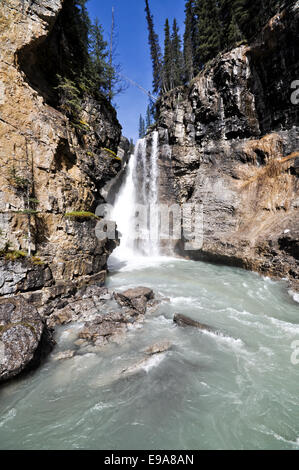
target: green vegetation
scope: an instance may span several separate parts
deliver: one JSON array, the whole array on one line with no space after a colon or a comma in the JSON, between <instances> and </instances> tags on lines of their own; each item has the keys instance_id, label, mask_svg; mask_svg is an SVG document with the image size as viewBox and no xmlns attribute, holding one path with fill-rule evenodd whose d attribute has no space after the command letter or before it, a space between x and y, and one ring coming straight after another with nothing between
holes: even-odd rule
<instances>
[{"instance_id":1,"label":"green vegetation","mask_svg":"<svg viewBox=\"0 0 299 470\"><path fill-rule=\"evenodd\" d=\"M66 218L91 219L98 219L100 218L93 213L86 211L70 211L72 212L67 212L65 215Z\"/></svg>"},{"instance_id":2,"label":"green vegetation","mask_svg":"<svg viewBox=\"0 0 299 470\"><path fill-rule=\"evenodd\" d=\"M129 152L130 155L134 153L134 150L135 148L133 139L131 137L130 141Z\"/></svg>"},{"instance_id":3,"label":"green vegetation","mask_svg":"<svg viewBox=\"0 0 299 470\"><path fill-rule=\"evenodd\" d=\"M183 48L176 19L174 20L171 33L168 19L166 19L164 31L164 53L163 58L160 50L158 37L155 33L153 17L150 11L149 2L145 0L145 8L148 25L150 50L153 68L153 92L163 94L176 87L188 83L213 59L221 52L248 42L257 34L271 17L282 7L288 3L283 0L187 0L185 4L185 27Z\"/></svg>"},{"instance_id":4,"label":"green vegetation","mask_svg":"<svg viewBox=\"0 0 299 470\"><path fill-rule=\"evenodd\" d=\"M121 160L117 155L116 153L109 149L105 148L101 149L107 152L108 152L109 156L110 156L117 160L121 161Z\"/></svg>"},{"instance_id":5,"label":"green vegetation","mask_svg":"<svg viewBox=\"0 0 299 470\"><path fill-rule=\"evenodd\" d=\"M17 211L15 212L19 214L30 215L34 215L38 214L38 211L37 211L33 209L23 209L25 210Z\"/></svg>"},{"instance_id":6,"label":"green vegetation","mask_svg":"<svg viewBox=\"0 0 299 470\"><path fill-rule=\"evenodd\" d=\"M40 266L45 264L43 260L37 256L32 256L30 259L31 262L35 265Z\"/></svg>"},{"instance_id":7,"label":"green vegetation","mask_svg":"<svg viewBox=\"0 0 299 470\"><path fill-rule=\"evenodd\" d=\"M30 185L30 180L22 176L21 177L18 171L17 171L14 165L13 166L9 168L9 170L8 181L11 186L18 191L22 192L26 192L28 188Z\"/></svg>"},{"instance_id":8,"label":"green vegetation","mask_svg":"<svg viewBox=\"0 0 299 470\"><path fill-rule=\"evenodd\" d=\"M144 138L148 131L153 129L155 118L155 105L154 103L151 99L150 101L146 111L145 120L142 115L140 115L139 120L139 131L138 129L139 139ZM134 145L130 145L130 152L132 153L134 150Z\"/></svg>"},{"instance_id":9,"label":"green vegetation","mask_svg":"<svg viewBox=\"0 0 299 470\"><path fill-rule=\"evenodd\" d=\"M153 70L153 89L154 93L158 93L161 89L162 83L162 55L159 43L159 38L155 31L154 26L153 17L151 13L149 5L148 0L145 0L145 9L147 22L148 26L149 40L152 62Z\"/></svg>"},{"instance_id":10,"label":"green vegetation","mask_svg":"<svg viewBox=\"0 0 299 470\"><path fill-rule=\"evenodd\" d=\"M15 261L21 258L26 258L27 254L25 252L18 250L11 250L13 251L3 252L1 253L2 257L3 255L7 261Z\"/></svg>"},{"instance_id":11,"label":"green vegetation","mask_svg":"<svg viewBox=\"0 0 299 470\"><path fill-rule=\"evenodd\" d=\"M145 137L146 133L146 130L145 121L141 114L140 116L139 119L139 137L140 139L144 137Z\"/></svg>"},{"instance_id":12,"label":"green vegetation","mask_svg":"<svg viewBox=\"0 0 299 470\"><path fill-rule=\"evenodd\" d=\"M15 261L20 260L25 258L34 265L40 266L45 264L43 260L40 257L36 256L28 256L27 253L21 250L12 250L9 243L8 242L4 248L4 249L0 250L0 257L1 257L8 261Z\"/></svg>"},{"instance_id":13,"label":"green vegetation","mask_svg":"<svg viewBox=\"0 0 299 470\"><path fill-rule=\"evenodd\" d=\"M103 29L97 18L92 23L89 17L86 6L87 0L67 0L58 18L64 40L60 53L61 58L56 69L56 86L54 86L58 93L58 107L66 114L74 128L81 134L89 131L89 125L82 120L82 104L85 96L90 96L101 102L105 97L110 103L115 95L122 91L123 87L117 71L118 67L113 60L113 53L104 39Z\"/></svg>"}]
</instances>

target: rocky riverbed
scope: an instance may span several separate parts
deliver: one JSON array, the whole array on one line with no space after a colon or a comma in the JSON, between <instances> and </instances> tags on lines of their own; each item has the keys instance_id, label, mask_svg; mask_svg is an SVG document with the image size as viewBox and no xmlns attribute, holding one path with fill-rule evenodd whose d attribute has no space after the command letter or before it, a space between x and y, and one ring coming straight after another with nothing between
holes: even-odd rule
<instances>
[{"instance_id":1,"label":"rocky riverbed","mask_svg":"<svg viewBox=\"0 0 299 470\"><path fill-rule=\"evenodd\" d=\"M78 349L90 346L91 350L99 349L112 342L117 343L125 341L126 333L132 328L141 326L147 313L155 310L162 300L155 297L153 290L145 287L139 287L119 292L115 292L95 284L79 289L75 294L60 302L49 316L42 319L36 307L21 296L12 297L0 300L0 339L4 346L3 356L0 366L0 381L8 380L23 371L29 370L38 365L41 361L55 346L53 335L56 328L63 325L72 327L76 324L80 326L74 342L74 349L58 353L57 359L67 359L73 357ZM152 354L159 353L158 348L152 350Z\"/></svg>"}]
</instances>

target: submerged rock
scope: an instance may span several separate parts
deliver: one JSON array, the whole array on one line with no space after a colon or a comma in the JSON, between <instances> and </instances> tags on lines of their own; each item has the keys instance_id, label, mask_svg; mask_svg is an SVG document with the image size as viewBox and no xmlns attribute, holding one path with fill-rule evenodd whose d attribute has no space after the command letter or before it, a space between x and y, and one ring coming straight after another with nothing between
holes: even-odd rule
<instances>
[{"instance_id":1,"label":"submerged rock","mask_svg":"<svg viewBox=\"0 0 299 470\"><path fill-rule=\"evenodd\" d=\"M158 355L152 355L141 360L135 364L129 367L122 370L121 372L121 376L124 376L133 375L143 371L147 372L154 367L158 366L162 360L166 357L166 353L165 352Z\"/></svg>"},{"instance_id":2,"label":"submerged rock","mask_svg":"<svg viewBox=\"0 0 299 470\"><path fill-rule=\"evenodd\" d=\"M201 323L186 316L182 314L175 314L173 320L178 326L186 327L191 326L189 327L194 327L203 330L211 331L215 331L213 328L207 325Z\"/></svg>"},{"instance_id":3,"label":"submerged rock","mask_svg":"<svg viewBox=\"0 0 299 470\"><path fill-rule=\"evenodd\" d=\"M15 297L0 300L0 343L1 347L0 360L0 382L10 379L26 369L33 368L39 364L43 356L51 350L54 344L52 333L41 318L34 306L30 305L22 298Z\"/></svg>"},{"instance_id":4,"label":"submerged rock","mask_svg":"<svg viewBox=\"0 0 299 470\"><path fill-rule=\"evenodd\" d=\"M129 289L121 293L115 293L114 295L115 299L120 306L128 308L140 314L146 314L147 304L150 300L154 299L154 293L151 289L144 287L136 287L138 288Z\"/></svg>"},{"instance_id":5,"label":"submerged rock","mask_svg":"<svg viewBox=\"0 0 299 470\"><path fill-rule=\"evenodd\" d=\"M69 350L65 351L58 353L53 356L53 359L58 361L59 360L69 359L73 357L75 355L75 351L73 350Z\"/></svg>"},{"instance_id":6,"label":"submerged rock","mask_svg":"<svg viewBox=\"0 0 299 470\"><path fill-rule=\"evenodd\" d=\"M153 345L147 348L146 348L144 352L148 355L153 355L162 353L169 350L172 346L172 344L168 341L163 341L165 342L156 343Z\"/></svg>"}]
</instances>

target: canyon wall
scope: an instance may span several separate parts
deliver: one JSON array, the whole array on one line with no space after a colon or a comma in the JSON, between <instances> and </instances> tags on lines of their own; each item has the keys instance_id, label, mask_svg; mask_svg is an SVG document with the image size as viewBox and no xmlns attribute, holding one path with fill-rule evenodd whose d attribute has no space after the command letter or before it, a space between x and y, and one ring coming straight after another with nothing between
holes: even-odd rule
<instances>
[{"instance_id":1,"label":"canyon wall","mask_svg":"<svg viewBox=\"0 0 299 470\"><path fill-rule=\"evenodd\" d=\"M116 156L121 138L121 129L115 110L103 96L94 97L86 93L81 97L77 128L59 107L58 92L54 85L62 59L61 52L66 57L71 54L64 28L68 27L68 8L72 8L71 0L2 0L0 10L0 225L0 381L7 380L38 365L42 359L54 347L52 324L49 316L54 312L61 311L76 295L93 305L85 291L91 285L100 286L104 284L107 267L107 260L118 240L98 239L94 231L99 220L94 214L98 204L106 201L102 193L109 181L115 179L121 170L121 159ZM87 307L76 303L78 313Z\"/></svg>"},{"instance_id":2,"label":"canyon wall","mask_svg":"<svg viewBox=\"0 0 299 470\"><path fill-rule=\"evenodd\" d=\"M188 86L177 88L162 97L158 102L158 128L160 143L160 198L162 202L191 203L203 204L204 232L202 249L185 251L183 241L176 242L175 251L181 255L195 259L226 263L257 271L267 275L289 278L294 286L298 288L299 224L298 210L299 124L299 106L294 99L293 82L299 79L299 2L295 1L275 16L251 44L243 45L217 56Z\"/></svg>"},{"instance_id":3,"label":"canyon wall","mask_svg":"<svg viewBox=\"0 0 299 470\"><path fill-rule=\"evenodd\" d=\"M71 124L68 118L53 106L55 91L50 85L48 73L55 74L55 65L59 60L61 18L67 1L57 0L6 0L1 3L0 20L0 40L1 44L0 71L0 157L1 164L0 185L0 249L2 253L0 260L0 295L9 295L24 292L36 291L46 288L47 296L51 296L53 292L67 290L70 284L79 285L93 279L104 280L107 258L116 244L112 241L96 239L95 233L96 219L87 213L94 213L98 203L103 201L100 190L120 171L121 163L115 156L121 137L121 127L118 122L115 111L106 99L99 100L86 96L82 104L82 128L79 133ZM27 257L29 245L33 256ZM79 213L78 217L65 215ZM29 180L30 188L24 191ZM46 63L44 57L52 59ZM62 45L66 51L68 44Z\"/></svg>"}]
</instances>

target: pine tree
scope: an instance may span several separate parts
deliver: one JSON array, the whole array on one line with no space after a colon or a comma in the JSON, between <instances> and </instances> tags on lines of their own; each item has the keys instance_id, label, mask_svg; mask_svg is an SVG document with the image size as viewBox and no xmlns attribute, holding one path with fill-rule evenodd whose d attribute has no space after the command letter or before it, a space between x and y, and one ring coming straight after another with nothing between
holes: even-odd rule
<instances>
[{"instance_id":1,"label":"pine tree","mask_svg":"<svg viewBox=\"0 0 299 470\"><path fill-rule=\"evenodd\" d=\"M198 19L198 30L196 40L196 46L195 61L197 65L202 63L203 64L215 57L221 49L221 34L219 8L219 2L216 0L197 0L195 9Z\"/></svg>"},{"instance_id":2,"label":"pine tree","mask_svg":"<svg viewBox=\"0 0 299 470\"><path fill-rule=\"evenodd\" d=\"M194 78L195 72L194 64L195 48L196 27L197 25L195 13L195 4L194 0L187 0L185 8L185 22L184 45L184 53L185 73L185 77L186 81L190 81Z\"/></svg>"},{"instance_id":3,"label":"pine tree","mask_svg":"<svg viewBox=\"0 0 299 470\"><path fill-rule=\"evenodd\" d=\"M130 155L134 153L134 149L135 149L134 143L132 138L130 138L129 151L129 153Z\"/></svg>"},{"instance_id":4,"label":"pine tree","mask_svg":"<svg viewBox=\"0 0 299 470\"><path fill-rule=\"evenodd\" d=\"M142 116L143 115L140 115L139 122L139 138L143 138L144 137L146 133L145 122Z\"/></svg>"},{"instance_id":5,"label":"pine tree","mask_svg":"<svg viewBox=\"0 0 299 470\"><path fill-rule=\"evenodd\" d=\"M90 54L93 66L94 84L95 91L102 91L108 95L108 88L109 70L107 62L108 56L107 43L103 37L103 29L99 22L97 17L92 25L90 32Z\"/></svg>"},{"instance_id":6,"label":"pine tree","mask_svg":"<svg viewBox=\"0 0 299 470\"><path fill-rule=\"evenodd\" d=\"M164 44L164 49L163 72L163 91L166 92L172 89L174 85L173 76L173 65L172 48L172 44L170 34L169 20L166 18L164 30L165 35Z\"/></svg>"},{"instance_id":7,"label":"pine tree","mask_svg":"<svg viewBox=\"0 0 299 470\"><path fill-rule=\"evenodd\" d=\"M173 83L174 87L182 85L184 81L184 62L182 50L181 40L179 32L179 28L176 19L174 19L171 39L172 61L172 71Z\"/></svg>"},{"instance_id":8,"label":"pine tree","mask_svg":"<svg viewBox=\"0 0 299 470\"><path fill-rule=\"evenodd\" d=\"M244 40L252 40L256 34L258 34L269 19L281 8L287 4L286 0L187 0L185 6L184 58L186 71L186 79L191 80L196 73L198 73L205 63L215 57L217 53L229 47L233 47L238 43Z\"/></svg>"},{"instance_id":9,"label":"pine tree","mask_svg":"<svg viewBox=\"0 0 299 470\"><path fill-rule=\"evenodd\" d=\"M66 42L68 46L66 52L62 47L62 54L59 66L59 74L64 77L75 82L79 85L84 84L85 76L89 74L90 70L89 43L90 22L85 4L87 0L69 0L66 4L59 17L61 36L60 40L62 44Z\"/></svg>"},{"instance_id":10,"label":"pine tree","mask_svg":"<svg viewBox=\"0 0 299 470\"><path fill-rule=\"evenodd\" d=\"M147 130L151 125L152 123L151 112L150 105L148 105L146 115L146 126Z\"/></svg>"},{"instance_id":11,"label":"pine tree","mask_svg":"<svg viewBox=\"0 0 299 470\"><path fill-rule=\"evenodd\" d=\"M248 0L233 0L233 2L232 21L239 26L240 29L244 31L244 29L249 22L254 22L255 18L250 16L249 8L249 4ZM257 3L253 0L251 0L251 6L255 3Z\"/></svg>"},{"instance_id":12,"label":"pine tree","mask_svg":"<svg viewBox=\"0 0 299 470\"><path fill-rule=\"evenodd\" d=\"M151 54L153 69L153 89L154 93L159 93L162 83L162 56L158 36L155 32L154 27L153 17L150 10L148 0L145 0L145 5L146 3L145 9L149 35L149 42Z\"/></svg>"},{"instance_id":13,"label":"pine tree","mask_svg":"<svg viewBox=\"0 0 299 470\"><path fill-rule=\"evenodd\" d=\"M227 38L228 40L228 45L233 46L244 39L244 35L243 35L237 22L235 14L233 13L231 21L228 30Z\"/></svg>"}]
</instances>

